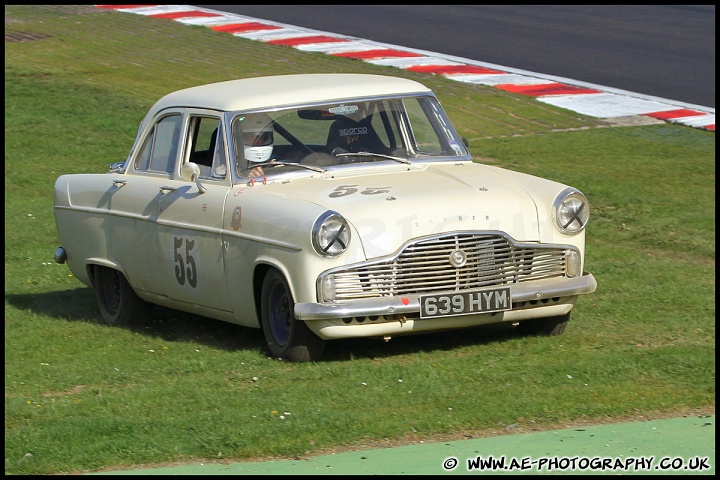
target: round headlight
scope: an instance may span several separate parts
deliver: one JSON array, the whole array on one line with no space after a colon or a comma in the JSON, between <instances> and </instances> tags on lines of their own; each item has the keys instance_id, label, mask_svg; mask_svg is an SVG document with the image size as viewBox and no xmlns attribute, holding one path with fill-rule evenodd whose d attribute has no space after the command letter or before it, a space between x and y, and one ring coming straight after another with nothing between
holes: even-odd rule
<instances>
[{"instance_id":1,"label":"round headlight","mask_svg":"<svg viewBox=\"0 0 720 480\"><path fill-rule=\"evenodd\" d=\"M313 227L312 238L313 246L319 255L330 257L334 257L340 255L347 249L350 239L350 229L345 219L339 213L331 211L327 211L318 218Z\"/></svg>"},{"instance_id":2,"label":"round headlight","mask_svg":"<svg viewBox=\"0 0 720 480\"><path fill-rule=\"evenodd\" d=\"M558 195L553 205L555 226L565 234L576 234L582 231L585 227L588 221L590 211L588 202L585 196L579 191L573 188L567 188Z\"/></svg>"}]
</instances>

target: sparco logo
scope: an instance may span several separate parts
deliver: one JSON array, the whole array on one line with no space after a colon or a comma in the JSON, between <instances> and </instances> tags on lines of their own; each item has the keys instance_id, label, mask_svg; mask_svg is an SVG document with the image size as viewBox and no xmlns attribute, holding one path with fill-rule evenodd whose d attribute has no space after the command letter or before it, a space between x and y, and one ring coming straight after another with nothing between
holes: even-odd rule
<instances>
[{"instance_id":1,"label":"sparco logo","mask_svg":"<svg viewBox=\"0 0 720 480\"><path fill-rule=\"evenodd\" d=\"M355 128L339 129L339 132L340 136L345 136L356 135L367 134L368 130L367 127L353 127Z\"/></svg>"}]
</instances>

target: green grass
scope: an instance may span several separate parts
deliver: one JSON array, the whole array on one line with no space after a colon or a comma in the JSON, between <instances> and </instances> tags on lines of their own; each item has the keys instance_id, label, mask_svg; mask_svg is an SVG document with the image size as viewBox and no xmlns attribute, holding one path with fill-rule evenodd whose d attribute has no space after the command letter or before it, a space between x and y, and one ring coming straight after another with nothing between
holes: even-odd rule
<instances>
[{"instance_id":1,"label":"green grass","mask_svg":"<svg viewBox=\"0 0 720 480\"><path fill-rule=\"evenodd\" d=\"M6 7L6 34L20 32L49 35L36 41L5 43L5 473L16 474L79 472L165 462L293 457L384 442L409 442L503 430L514 423L525 429L553 428L571 421L604 421L715 409L715 134L671 124L607 128L607 123L494 89L255 42L173 22L76 6ZM58 242L52 208L52 184L61 173L106 172L108 163L125 159L146 109L162 95L178 88L248 76L308 72L359 72L395 75L415 79L433 88L475 155L497 165L568 183L581 189L591 201L586 267L598 278L598 292L580 298L565 335L551 338L518 338L503 326L393 339L389 344L367 339L329 342L323 362L294 365L266 357L260 331L156 308L146 323L131 329L109 328L93 322L99 315L92 292L51 259Z\"/></svg>"}]
</instances>

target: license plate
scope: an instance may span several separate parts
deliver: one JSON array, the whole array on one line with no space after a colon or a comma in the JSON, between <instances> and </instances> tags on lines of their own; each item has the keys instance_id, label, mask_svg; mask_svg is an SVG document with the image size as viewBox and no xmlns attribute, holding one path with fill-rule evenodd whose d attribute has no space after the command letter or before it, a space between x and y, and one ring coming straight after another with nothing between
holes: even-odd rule
<instances>
[{"instance_id":1,"label":"license plate","mask_svg":"<svg viewBox=\"0 0 720 480\"><path fill-rule=\"evenodd\" d=\"M510 310L512 305L510 287L501 287L497 288L433 295L425 295L420 297L420 319L487 313Z\"/></svg>"}]
</instances>

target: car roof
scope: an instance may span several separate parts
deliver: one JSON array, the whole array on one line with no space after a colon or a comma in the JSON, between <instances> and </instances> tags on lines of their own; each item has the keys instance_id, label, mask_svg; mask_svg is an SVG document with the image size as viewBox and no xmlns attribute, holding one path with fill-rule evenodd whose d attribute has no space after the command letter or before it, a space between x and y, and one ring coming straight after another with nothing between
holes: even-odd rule
<instances>
[{"instance_id":1,"label":"car roof","mask_svg":"<svg viewBox=\"0 0 720 480\"><path fill-rule=\"evenodd\" d=\"M158 112L166 108L185 107L212 109L222 111L239 111L307 104L320 101L340 101L345 99L386 95L421 93L429 93L430 89L419 83L411 80L389 76L362 74L329 74L300 74L258 77L234 80L192 87L171 93L158 100L150 110L146 118L151 118Z\"/></svg>"}]
</instances>

